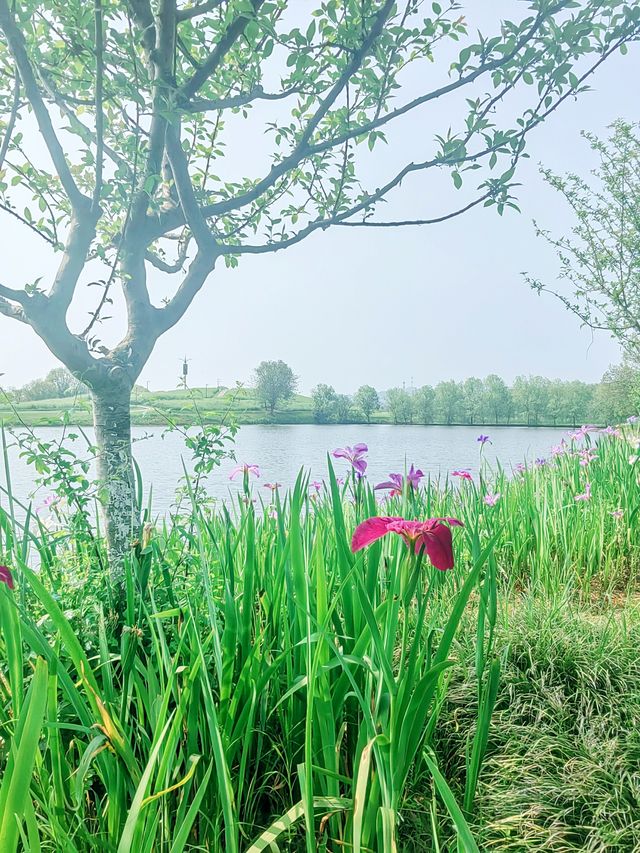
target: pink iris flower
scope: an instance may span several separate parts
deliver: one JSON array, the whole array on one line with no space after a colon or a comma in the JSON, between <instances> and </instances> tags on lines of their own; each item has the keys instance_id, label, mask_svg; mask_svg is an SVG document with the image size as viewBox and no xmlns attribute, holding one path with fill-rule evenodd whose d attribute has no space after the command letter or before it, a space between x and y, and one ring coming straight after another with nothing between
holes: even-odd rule
<instances>
[{"instance_id":1,"label":"pink iris flower","mask_svg":"<svg viewBox=\"0 0 640 853\"><path fill-rule=\"evenodd\" d=\"M275 492L278 489L282 486L282 484L277 482L273 483L264 483L264 488L269 488L270 490Z\"/></svg>"},{"instance_id":2,"label":"pink iris flower","mask_svg":"<svg viewBox=\"0 0 640 853\"><path fill-rule=\"evenodd\" d=\"M580 451L580 465L584 467L588 466L593 460L598 458L598 454L591 448L586 448Z\"/></svg>"},{"instance_id":3,"label":"pink iris flower","mask_svg":"<svg viewBox=\"0 0 640 853\"><path fill-rule=\"evenodd\" d=\"M501 497L501 493L495 493L493 494L487 494L484 498L484 503L490 507L494 507L499 501Z\"/></svg>"},{"instance_id":4,"label":"pink iris flower","mask_svg":"<svg viewBox=\"0 0 640 853\"><path fill-rule=\"evenodd\" d=\"M600 431L602 434L611 436L620 437L621 434L619 430L614 427L610 425Z\"/></svg>"},{"instance_id":5,"label":"pink iris flower","mask_svg":"<svg viewBox=\"0 0 640 853\"><path fill-rule=\"evenodd\" d=\"M461 478L468 481L472 481L473 480L472 476L468 470L457 470L452 472L452 476Z\"/></svg>"},{"instance_id":6,"label":"pink iris flower","mask_svg":"<svg viewBox=\"0 0 640 853\"><path fill-rule=\"evenodd\" d=\"M318 492L322 489L323 483L320 481L315 480L310 483L310 486L317 492Z\"/></svg>"},{"instance_id":7,"label":"pink iris flower","mask_svg":"<svg viewBox=\"0 0 640 853\"><path fill-rule=\"evenodd\" d=\"M624 515L624 510L622 509L618 509L616 510L611 512L610 514L613 518L617 519L621 519Z\"/></svg>"},{"instance_id":8,"label":"pink iris flower","mask_svg":"<svg viewBox=\"0 0 640 853\"><path fill-rule=\"evenodd\" d=\"M253 475L260 478L260 469L258 465L252 464L243 463L234 467L229 476L229 479L232 480L239 474L248 475Z\"/></svg>"},{"instance_id":9,"label":"pink iris flower","mask_svg":"<svg viewBox=\"0 0 640 853\"><path fill-rule=\"evenodd\" d=\"M9 589L13 590L14 586L13 576L9 567L0 564L0 582L5 583Z\"/></svg>"},{"instance_id":10,"label":"pink iris flower","mask_svg":"<svg viewBox=\"0 0 640 853\"><path fill-rule=\"evenodd\" d=\"M358 476L362 477L367 469L367 462L364 458L364 454L368 453L368 446L363 443L358 443L352 447L348 446L335 449L332 454L334 458L343 458L349 461Z\"/></svg>"},{"instance_id":11,"label":"pink iris flower","mask_svg":"<svg viewBox=\"0 0 640 853\"><path fill-rule=\"evenodd\" d=\"M425 521L407 520L400 517L371 517L358 525L352 537L351 548L354 553L369 545L389 533L394 533L402 537L406 545L418 554L424 549L432 565L443 572L454 567L451 526L463 526L461 521L451 517L429 519Z\"/></svg>"},{"instance_id":12,"label":"pink iris flower","mask_svg":"<svg viewBox=\"0 0 640 853\"><path fill-rule=\"evenodd\" d=\"M591 498L591 486L590 482L586 482L585 487L585 491L581 494L575 496L574 499L576 501L589 501Z\"/></svg>"}]
</instances>

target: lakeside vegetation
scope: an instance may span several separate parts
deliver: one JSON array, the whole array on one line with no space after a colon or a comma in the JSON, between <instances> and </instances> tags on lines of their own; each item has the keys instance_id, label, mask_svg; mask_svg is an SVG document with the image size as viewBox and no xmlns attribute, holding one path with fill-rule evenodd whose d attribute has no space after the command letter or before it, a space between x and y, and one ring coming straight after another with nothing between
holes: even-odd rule
<instances>
[{"instance_id":1,"label":"lakeside vegetation","mask_svg":"<svg viewBox=\"0 0 640 853\"><path fill-rule=\"evenodd\" d=\"M263 362L262 365L281 365L285 370L286 393L272 383L265 393L258 380L254 386L181 388L170 391L151 391L139 386L133 390L131 405L132 423L140 425L165 425L170 422L215 424L230 420L238 424L357 423L435 424L562 426L576 426L582 423L607 423L621 421L637 412L640 405L640 370L628 363L610 368L598 384L547 379L539 376L518 377L510 387L499 376L491 375L482 380L472 377L462 382L446 381L414 389L393 388L383 393L364 385L353 395L337 394L330 385L318 385L309 397L295 392L296 382L291 369L282 362ZM92 421L91 400L80 384L64 369L54 369L43 379L33 381L22 388L7 391L0 403L0 418L6 425L58 425L65 419L80 425L90 425Z\"/></svg>"},{"instance_id":2,"label":"lakeside vegetation","mask_svg":"<svg viewBox=\"0 0 640 853\"><path fill-rule=\"evenodd\" d=\"M192 444L201 472L183 485L180 507L172 517L146 524L127 561L123 611L103 570L106 556L82 492L68 491L68 457L56 482L56 457L47 460L54 494L40 514L26 523L0 509L0 553L7 568L0 571L0 765L0 835L2 849L92 851L287 851L351 849L417 851L630 851L638 847L637 731L640 727L638 535L640 431L628 426L601 435L586 428L551 450L549 463L517 468L513 479L483 463L481 476L436 483L413 471L395 490L373 491L366 478L366 447L340 449L324 483L311 484L302 472L293 492L258 487L254 466L239 467L245 483L235 505L211 507L206 498L207 461L216 464L226 453L205 442ZM430 521L420 557L407 547L412 522L352 553L351 536L362 522L381 513L401 519L447 518L454 527Z\"/></svg>"}]
</instances>

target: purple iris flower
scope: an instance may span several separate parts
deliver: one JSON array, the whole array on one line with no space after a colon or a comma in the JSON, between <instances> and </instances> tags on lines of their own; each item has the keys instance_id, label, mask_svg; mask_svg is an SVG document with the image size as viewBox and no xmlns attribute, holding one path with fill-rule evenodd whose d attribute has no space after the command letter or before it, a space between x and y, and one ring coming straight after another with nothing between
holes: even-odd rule
<instances>
[{"instance_id":1,"label":"purple iris flower","mask_svg":"<svg viewBox=\"0 0 640 853\"><path fill-rule=\"evenodd\" d=\"M404 479L402 475L398 473L389 473L389 480L380 483L375 486L375 490L386 489L390 489L390 495L393 496L402 494L404 483Z\"/></svg>"},{"instance_id":2,"label":"purple iris flower","mask_svg":"<svg viewBox=\"0 0 640 853\"><path fill-rule=\"evenodd\" d=\"M492 443L489 436L488 435L480 434L482 435L478 436L477 441L478 442L483 446L488 442L488 443Z\"/></svg>"},{"instance_id":3,"label":"purple iris flower","mask_svg":"<svg viewBox=\"0 0 640 853\"><path fill-rule=\"evenodd\" d=\"M368 446L363 443L357 443L353 447L347 446L335 449L332 454L334 458L344 458L351 464L358 477L362 477L366 470L368 462L363 457L368 451Z\"/></svg>"}]
</instances>

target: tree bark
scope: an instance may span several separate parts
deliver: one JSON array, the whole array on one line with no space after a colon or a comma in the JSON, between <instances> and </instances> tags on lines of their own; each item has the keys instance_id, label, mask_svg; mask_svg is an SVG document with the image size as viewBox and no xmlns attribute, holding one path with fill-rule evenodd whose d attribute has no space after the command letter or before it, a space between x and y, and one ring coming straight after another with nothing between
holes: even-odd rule
<instances>
[{"instance_id":1,"label":"tree bark","mask_svg":"<svg viewBox=\"0 0 640 853\"><path fill-rule=\"evenodd\" d=\"M135 507L135 496L131 442L130 388L121 386L116 388L94 390L92 394L95 432L98 451L97 461L101 514L111 576L115 588L123 589L125 557L130 553L132 540L139 523Z\"/></svg>"}]
</instances>

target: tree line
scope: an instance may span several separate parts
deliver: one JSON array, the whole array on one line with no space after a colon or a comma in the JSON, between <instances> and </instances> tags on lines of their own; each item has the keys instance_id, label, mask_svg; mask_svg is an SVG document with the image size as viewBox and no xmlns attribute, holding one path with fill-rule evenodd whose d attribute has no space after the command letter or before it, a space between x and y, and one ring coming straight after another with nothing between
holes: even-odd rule
<instances>
[{"instance_id":1,"label":"tree line","mask_svg":"<svg viewBox=\"0 0 640 853\"><path fill-rule=\"evenodd\" d=\"M609 423L620 421L638 411L640 400L640 369L625 363L608 369L600 383L591 384L578 381L551 380L540 376L518 376L510 387L499 375L492 374L483 379L472 377L460 382L449 380L413 389L396 387L379 394L372 386L364 385L352 396L336 393L332 386L320 384L312 390L314 419L319 423L359 421L372 422L381 413L387 413L395 424L476 424L577 425L588 422Z\"/></svg>"},{"instance_id":2,"label":"tree line","mask_svg":"<svg viewBox=\"0 0 640 853\"><path fill-rule=\"evenodd\" d=\"M483 379L471 377L463 381L447 380L413 389L396 387L380 393L372 385L363 385L352 395L337 393L331 385L320 383L311 392L313 419L318 423L372 422L389 418L396 424L478 424L577 425L588 422L609 423L621 421L640 410L640 366L630 359L608 369L599 383L553 380L538 376L518 376L510 387L499 375L491 374ZM272 416L290 400L298 388L298 379L289 365L281 361L262 361L256 370L252 384L258 400ZM87 394L87 389L64 368L54 368L44 378L36 379L8 393L16 402L66 398Z\"/></svg>"}]
</instances>

